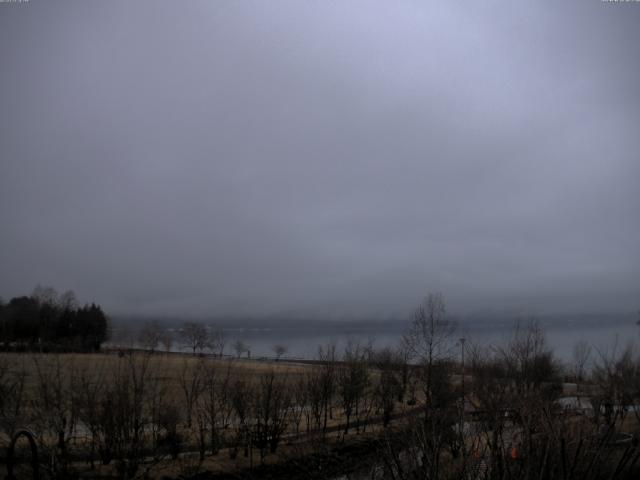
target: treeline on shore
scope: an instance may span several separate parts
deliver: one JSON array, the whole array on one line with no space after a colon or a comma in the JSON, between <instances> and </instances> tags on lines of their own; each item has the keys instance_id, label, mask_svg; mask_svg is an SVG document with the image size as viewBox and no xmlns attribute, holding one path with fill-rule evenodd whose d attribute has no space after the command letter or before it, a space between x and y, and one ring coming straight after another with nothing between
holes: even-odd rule
<instances>
[{"instance_id":1,"label":"treeline on shore","mask_svg":"<svg viewBox=\"0 0 640 480\"><path fill-rule=\"evenodd\" d=\"M3 350L48 352L52 351L98 351L100 347L109 337L109 320L100 306L93 303L80 306L73 292L69 290L59 295L54 288L37 286L30 296L22 296L11 298L6 304L0 300L0 333Z\"/></svg>"}]
</instances>

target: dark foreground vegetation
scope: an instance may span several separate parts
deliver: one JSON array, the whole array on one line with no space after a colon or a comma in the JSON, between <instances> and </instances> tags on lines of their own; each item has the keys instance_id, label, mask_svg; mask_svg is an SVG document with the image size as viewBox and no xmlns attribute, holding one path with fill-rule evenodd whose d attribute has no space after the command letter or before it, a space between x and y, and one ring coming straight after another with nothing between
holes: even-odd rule
<instances>
[{"instance_id":1,"label":"dark foreground vegetation","mask_svg":"<svg viewBox=\"0 0 640 480\"><path fill-rule=\"evenodd\" d=\"M12 470L16 478L30 478L36 468L41 478L220 478L397 479L640 479L638 436L640 429L640 359L633 348L593 355L587 344L577 344L572 364L561 365L546 345L543 333L534 322L516 325L510 341L499 347L479 347L456 337L454 326L446 320L444 299L433 293L420 305L400 346L382 350L353 342L340 351L333 345L321 346L315 363L303 365L281 361L261 362L210 355L179 354L125 351L115 354L5 353L0 356L0 438L5 469ZM28 439L33 438L39 459L31 466Z\"/></svg>"}]
</instances>

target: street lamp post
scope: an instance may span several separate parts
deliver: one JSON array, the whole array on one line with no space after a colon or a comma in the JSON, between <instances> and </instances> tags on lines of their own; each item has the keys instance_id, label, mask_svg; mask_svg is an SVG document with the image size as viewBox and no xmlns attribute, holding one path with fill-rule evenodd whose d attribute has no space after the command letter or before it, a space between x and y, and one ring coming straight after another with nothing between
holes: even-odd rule
<instances>
[{"instance_id":1,"label":"street lamp post","mask_svg":"<svg viewBox=\"0 0 640 480\"><path fill-rule=\"evenodd\" d=\"M465 381L464 360L465 349L464 348L466 340L464 337L463 337L459 339L461 347L461 358L462 380L462 397L464 401L465 387Z\"/></svg>"},{"instance_id":2,"label":"street lamp post","mask_svg":"<svg viewBox=\"0 0 640 480\"><path fill-rule=\"evenodd\" d=\"M461 399L460 422L460 437L462 453L463 463L465 462L465 451L464 428L465 394L465 372L464 365L465 343L466 339L462 336L459 340L461 348Z\"/></svg>"}]
</instances>

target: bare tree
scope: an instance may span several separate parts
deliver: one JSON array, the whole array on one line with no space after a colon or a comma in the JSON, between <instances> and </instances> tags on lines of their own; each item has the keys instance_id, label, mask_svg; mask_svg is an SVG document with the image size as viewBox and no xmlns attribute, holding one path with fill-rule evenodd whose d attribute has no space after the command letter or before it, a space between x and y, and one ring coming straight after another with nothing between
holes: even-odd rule
<instances>
[{"instance_id":1,"label":"bare tree","mask_svg":"<svg viewBox=\"0 0 640 480\"><path fill-rule=\"evenodd\" d=\"M280 360L281 357L287 353L288 349L286 346L279 344L272 346L272 350L276 356L276 361Z\"/></svg>"},{"instance_id":2,"label":"bare tree","mask_svg":"<svg viewBox=\"0 0 640 480\"><path fill-rule=\"evenodd\" d=\"M27 423L28 410L25 406L26 394L26 382L28 375L24 357L17 359L11 359L5 356L0 356L0 430L6 437L10 438L18 427L22 424Z\"/></svg>"},{"instance_id":3,"label":"bare tree","mask_svg":"<svg viewBox=\"0 0 640 480\"><path fill-rule=\"evenodd\" d=\"M64 311L65 310L73 310L78 308L79 306L75 293L71 290L67 290L59 296L58 301L59 308Z\"/></svg>"},{"instance_id":4,"label":"bare tree","mask_svg":"<svg viewBox=\"0 0 640 480\"><path fill-rule=\"evenodd\" d=\"M182 343L185 348L189 348L195 357L196 351L202 351L207 345L208 337L206 328L201 324L197 322L185 322L180 333L182 339Z\"/></svg>"},{"instance_id":5,"label":"bare tree","mask_svg":"<svg viewBox=\"0 0 640 480\"><path fill-rule=\"evenodd\" d=\"M273 370L261 375L254 394L253 411L255 422L252 427L256 445L260 452L261 461L264 461L267 451L275 453L282 436L287 426L291 403L291 398L286 381L286 375L277 375Z\"/></svg>"},{"instance_id":6,"label":"bare tree","mask_svg":"<svg viewBox=\"0 0 640 480\"><path fill-rule=\"evenodd\" d=\"M402 390L402 385L403 367L398 355L390 349L388 348L374 353L372 360L372 364L378 370L379 374L373 390L374 401L378 410L382 412L383 416L383 426L387 427L391 421L391 417L395 408L397 400L401 402L403 397Z\"/></svg>"},{"instance_id":7,"label":"bare tree","mask_svg":"<svg viewBox=\"0 0 640 480\"><path fill-rule=\"evenodd\" d=\"M59 354L50 359L43 359L37 355L33 357L37 380L35 393L32 404L36 424L38 429L43 434L39 437L41 449L49 454L51 465L54 465L54 474L66 475L69 461L68 445L76 426L78 418L77 386L75 382L77 378L75 364L63 363ZM47 441L48 437L57 439L54 446Z\"/></svg>"},{"instance_id":8,"label":"bare tree","mask_svg":"<svg viewBox=\"0 0 640 480\"><path fill-rule=\"evenodd\" d=\"M325 383L324 378L325 374L324 370L312 370L306 373L305 378L306 401L303 405L306 420L307 434L310 434L311 427L318 430L322 428L324 415L326 404L325 398L326 394Z\"/></svg>"},{"instance_id":9,"label":"bare tree","mask_svg":"<svg viewBox=\"0 0 640 480\"><path fill-rule=\"evenodd\" d=\"M183 397L187 427L191 429L193 418L193 411L200 396L204 390L204 380L203 373L204 363L201 358L198 363L194 365L191 361L184 359L178 380Z\"/></svg>"},{"instance_id":10,"label":"bare tree","mask_svg":"<svg viewBox=\"0 0 640 480\"><path fill-rule=\"evenodd\" d=\"M253 385L242 379L237 379L231 385L230 396L231 404L233 408L234 418L235 435L231 443L230 454L231 459L235 459L238 452L238 448L242 445L245 449L244 453L245 457L249 457L252 446L251 443L251 435L249 422L251 413L251 400L254 396L254 392Z\"/></svg>"},{"instance_id":11,"label":"bare tree","mask_svg":"<svg viewBox=\"0 0 640 480\"><path fill-rule=\"evenodd\" d=\"M248 351L248 346L241 340L239 339L234 342L233 347L234 350L238 359L239 358L243 355L242 354Z\"/></svg>"},{"instance_id":12,"label":"bare tree","mask_svg":"<svg viewBox=\"0 0 640 480\"><path fill-rule=\"evenodd\" d=\"M640 382L640 363L636 359L636 353L633 344L630 344L619 352L616 345L611 352L599 352L599 356L594 363L593 374L593 380L599 388L599 393L591 398L595 406L594 410L597 416L601 412L603 412L606 425L613 428L619 420L622 425L630 407L639 393L637 386Z\"/></svg>"},{"instance_id":13,"label":"bare tree","mask_svg":"<svg viewBox=\"0 0 640 480\"><path fill-rule=\"evenodd\" d=\"M158 346L162 337L162 329L157 319L152 321L146 321L140 330L138 336L138 342L141 347L153 353Z\"/></svg>"},{"instance_id":14,"label":"bare tree","mask_svg":"<svg viewBox=\"0 0 640 480\"><path fill-rule=\"evenodd\" d=\"M526 471L523 476L528 477L539 467L534 460L538 456L539 443L538 433L548 420L548 414L557 408L555 402L561 392L560 377L560 368L547 344L542 330L535 319L531 319L523 325L519 321L515 327L512 337L506 347L496 348L496 359L503 373L501 377L507 381L507 404L501 414L507 413L512 423L510 435L512 444L521 451L521 455L528 459L525 465Z\"/></svg>"},{"instance_id":15,"label":"bare tree","mask_svg":"<svg viewBox=\"0 0 640 480\"><path fill-rule=\"evenodd\" d=\"M446 318L446 307L443 295L439 293L429 293L415 310L413 320L408 332L403 338L403 343L413 360L417 363L424 410L423 425L418 433L425 451L423 461L426 478L438 478L440 473L442 453L448 439L452 437L453 425L455 421L455 400L450 379L453 353L455 325Z\"/></svg>"},{"instance_id":16,"label":"bare tree","mask_svg":"<svg viewBox=\"0 0 640 480\"><path fill-rule=\"evenodd\" d=\"M140 467L144 464L146 469L150 468L149 455L149 446L146 433L150 432L152 439L156 437L155 429L159 424L159 414L163 409L159 402L167 397L163 390L158 372L154 371L151 356L132 354L118 358L110 370L109 379L100 379L102 386L98 394L99 400L97 404L91 405L92 410L86 410L82 416L92 415L93 428L99 454L103 463L108 464L114 461L120 478L134 478L140 471ZM85 409L89 405L83 402Z\"/></svg>"},{"instance_id":17,"label":"bare tree","mask_svg":"<svg viewBox=\"0 0 640 480\"><path fill-rule=\"evenodd\" d=\"M222 357L224 353L224 349L226 345L227 340L223 331L221 328L212 328L209 333L208 338L208 342L207 346L210 351L215 355Z\"/></svg>"},{"instance_id":18,"label":"bare tree","mask_svg":"<svg viewBox=\"0 0 640 480\"><path fill-rule=\"evenodd\" d=\"M199 398L199 402L198 411L204 423L206 431L208 431L209 443L211 453L215 455L224 441L225 430L230 426L231 408L232 408L230 394L231 384L232 364L230 361L225 368L220 368L218 365L210 363L203 365L202 373L203 377L203 391Z\"/></svg>"},{"instance_id":19,"label":"bare tree","mask_svg":"<svg viewBox=\"0 0 640 480\"><path fill-rule=\"evenodd\" d=\"M306 413L309 402L309 391L307 387L307 377L304 375L299 375L293 383L292 403L292 407L290 416L292 425L294 426L296 437L298 437L300 433L300 427L302 420ZM307 424L311 421L307 416Z\"/></svg>"},{"instance_id":20,"label":"bare tree","mask_svg":"<svg viewBox=\"0 0 640 480\"><path fill-rule=\"evenodd\" d=\"M336 359L336 344L331 342L325 346L320 346L318 350L318 359L321 361L318 379L319 392L321 396L322 405L323 421L322 430L324 436L327 430L328 419L332 418L332 411L333 401L336 389L337 366Z\"/></svg>"},{"instance_id":21,"label":"bare tree","mask_svg":"<svg viewBox=\"0 0 640 480\"><path fill-rule=\"evenodd\" d=\"M94 461L97 447L99 443L100 430L99 415L99 406L104 394L104 383L102 380L106 374L103 363L96 365L86 366L79 371L78 380L77 394L79 405L79 411L78 416L83 425L89 430L90 436L90 450L89 454L90 458L91 468L95 468Z\"/></svg>"},{"instance_id":22,"label":"bare tree","mask_svg":"<svg viewBox=\"0 0 640 480\"><path fill-rule=\"evenodd\" d=\"M56 290L52 287L48 286L43 286L39 284L34 289L32 292L31 297L38 301L40 304L57 305L58 303L58 294Z\"/></svg>"},{"instance_id":23,"label":"bare tree","mask_svg":"<svg viewBox=\"0 0 640 480\"><path fill-rule=\"evenodd\" d=\"M507 374L521 398L532 392L547 394L553 396L558 393L560 368L553 355L553 351L548 347L544 333L534 317L523 323L517 322L511 339L506 347L496 349L507 369Z\"/></svg>"},{"instance_id":24,"label":"bare tree","mask_svg":"<svg viewBox=\"0 0 640 480\"><path fill-rule=\"evenodd\" d=\"M447 362L451 360L453 343L452 338L456 326L446 319L446 308L444 298L441 293L429 293L415 311L413 320L409 331L403 338L403 342L411 357L419 362L423 385L425 405L429 406L433 404L437 379L445 379L440 371L447 366Z\"/></svg>"},{"instance_id":25,"label":"bare tree","mask_svg":"<svg viewBox=\"0 0 640 480\"><path fill-rule=\"evenodd\" d=\"M580 382L584 380L591 354L592 349L589 343L583 340L581 340L574 345L572 352L572 373L576 381Z\"/></svg>"},{"instance_id":26,"label":"bare tree","mask_svg":"<svg viewBox=\"0 0 640 480\"><path fill-rule=\"evenodd\" d=\"M182 419L181 411L178 403L173 398L165 403L157 418L157 425L162 431L162 437L158 439L159 444L167 449L169 454L173 460L178 459L182 447L183 439L180 431L180 427Z\"/></svg>"},{"instance_id":27,"label":"bare tree","mask_svg":"<svg viewBox=\"0 0 640 480\"><path fill-rule=\"evenodd\" d=\"M343 408L343 412L346 420L344 433L348 435L352 414L356 419L356 427L359 432L359 426L360 412L366 390L370 384L369 367L366 362L366 354L363 348L359 344L349 341L345 349L342 365L338 370L337 380L339 393Z\"/></svg>"}]
</instances>

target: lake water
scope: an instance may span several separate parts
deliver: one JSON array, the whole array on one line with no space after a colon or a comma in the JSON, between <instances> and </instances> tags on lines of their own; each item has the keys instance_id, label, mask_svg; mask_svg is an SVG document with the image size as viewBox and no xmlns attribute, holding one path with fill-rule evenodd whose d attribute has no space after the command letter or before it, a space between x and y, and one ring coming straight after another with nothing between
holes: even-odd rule
<instances>
[{"instance_id":1,"label":"lake water","mask_svg":"<svg viewBox=\"0 0 640 480\"><path fill-rule=\"evenodd\" d=\"M252 357L273 356L273 345L284 345L287 349L287 357L311 359L316 357L319 346L335 342L339 353L350 339L362 343L372 342L374 346L379 348L398 345L410 322L296 322L288 321L249 325L227 325L223 326L227 342L226 353L231 354L233 342L240 339L249 347ZM631 315L608 315L583 317L573 316L541 318L537 323L542 327L548 343L559 359L566 361L570 359L574 345L580 341L586 341L592 346L594 355L617 348L621 349L631 342L640 343L640 326L636 325L636 316ZM458 321L454 339L464 337L469 342L484 345L502 345L509 339L513 332L516 320L511 319L497 320L468 320Z\"/></svg>"}]
</instances>

